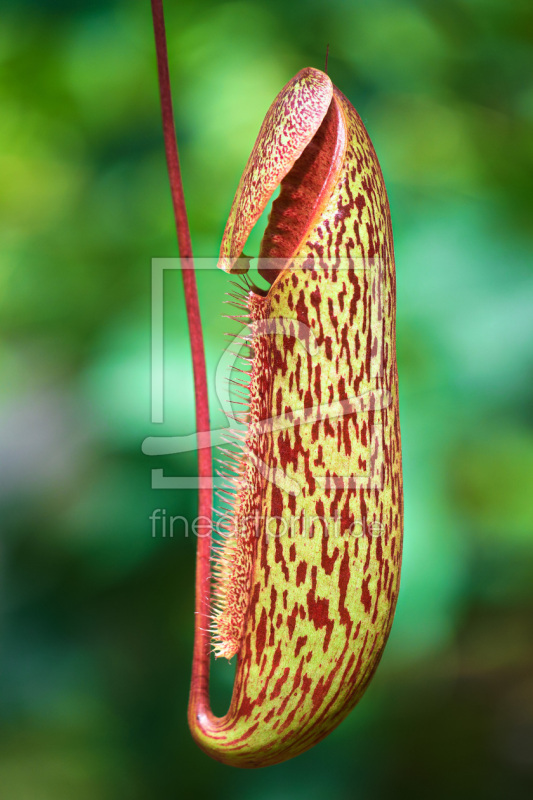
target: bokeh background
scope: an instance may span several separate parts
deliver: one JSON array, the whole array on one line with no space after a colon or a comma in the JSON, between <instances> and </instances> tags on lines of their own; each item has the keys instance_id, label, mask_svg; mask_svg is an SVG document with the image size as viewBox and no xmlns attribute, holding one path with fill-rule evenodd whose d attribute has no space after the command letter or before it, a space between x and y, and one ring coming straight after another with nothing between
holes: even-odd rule
<instances>
[{"instance_id":1,"label":"bokeh background","mask_svg":"<svg viewBox=\"0 0 533 800\"><path fill-rule=\"evenodd\" d=\"M179 797L314 800L318 798L524 798L533 792L533 10L530 0L484 0L336 2L309 0L217 3L167 0L166 9L179 141L196 255L215 256L236 185L266 110L281 87L303 66L323 67L327 42L330 46L329 75L359 110L375 144L388 185L396 243L398 288L398 343L405 480L405 551L402 589L391 639L376 677L357 709L326 741L294 761L259 772L237 771L211 761L192 744L185 721L192 648L194 537L152 538L149 516L155 508L194 517L195 494L151 489L151 468L175 475L193 474L194 456L147 457L140 449L146 435L190 433L193 428L191 367L179 274L165 278L166 416L163 426L150 423L150 269L152 256L175 256L176 249L161 132L149 0L0 3L0 479L1 540L0 795L8 800L148 800ZM203 272L198 280L211 374L223 348L225 275ZM222 714L231 692L232 669L217 663L213 680L214 709ZM215 397L211 399L215 425L221 421Z\"/></svg>"}]
</instances>

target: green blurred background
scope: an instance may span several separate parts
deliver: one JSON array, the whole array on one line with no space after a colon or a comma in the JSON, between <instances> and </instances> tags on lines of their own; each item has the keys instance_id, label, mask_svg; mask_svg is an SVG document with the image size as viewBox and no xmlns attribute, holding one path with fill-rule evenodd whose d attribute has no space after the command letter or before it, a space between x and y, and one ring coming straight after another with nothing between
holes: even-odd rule
<instances>
[{"instance_id":1,"label":"green blurred background","mask_svg":"<svg viewBox=\"0 0 533 800\"><path fill-rule=\"evenodd\" d=\"M267 107L285 82L303 66L321 67L330 42L329 75L360 112L376 147L389 190L395 235L398 284L398 343L405 480L405 551L402 588L393 632L379 671L358 708L327 740L294 761L258 772L237 771L210 761L191 742L185 719L192 646L194 538L152 539L149 516L156 507L193 517L197 500L193 493L152 490L151 467L186 476L194 469L194 456L151 458L140 453L145 436L188 433L193 429L191 369L179 274L165 278L167 383L165 425L150 424L150 269L152 256L175 256L176 249L162 141L149 1L0 3L0 319L1 620L0 683L0 795L7 800L147 800L183 797L271 800L330 798L523 798L533 793L533 191L533 6L529 0L322 2L310 0L215 3L166 0L167 22L179 141L196 255L216 255L235 188ZM198 278L211 376L223 346L226 276L209 272ZM214 709L222 713L231 689L231 669L217 663L213 681ZM222 420L212 397L214 423Z\"/></svg>"}]
</instances>

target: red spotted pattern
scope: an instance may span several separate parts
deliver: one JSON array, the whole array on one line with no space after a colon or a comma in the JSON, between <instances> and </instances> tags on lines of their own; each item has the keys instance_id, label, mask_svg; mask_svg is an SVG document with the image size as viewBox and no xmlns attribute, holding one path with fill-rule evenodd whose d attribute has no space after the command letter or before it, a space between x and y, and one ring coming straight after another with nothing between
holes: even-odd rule
<instances>
[{"instance_id":1,"label":"red spotted pattern","mask_svg":"<svg viewBox=\"0 0 533 800\"><path fill-rule=\"evenodd\" d=\"M362 121L345 97L334 88L332 102L340 116L345 143L342 164L334 186L306 234L294 261L281 271L265 297L249 292L247 302L251 321L255 324L250 384L249 428L240 464L234 510L234 539L229 543L218 589L220 601L218 651L227 655L239 651L233 701L227 715L192 730L199 744L216 759L244 767L264 766L287 759L316 743L343 719L360 698L378 664L391 627L399 586L403 524L402 480L395 337L395 278L392 234L388 201L378 160ZM264 323L285 320L277 334ZM310 331L304 342L300 332Z\"/></svg>"}]
</instances>

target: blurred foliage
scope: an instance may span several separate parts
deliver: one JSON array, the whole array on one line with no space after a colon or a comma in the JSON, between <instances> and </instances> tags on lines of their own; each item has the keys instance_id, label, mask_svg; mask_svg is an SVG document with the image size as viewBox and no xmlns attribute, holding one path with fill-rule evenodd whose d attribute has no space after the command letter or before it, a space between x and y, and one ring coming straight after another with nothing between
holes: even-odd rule
<instances>
[{"instance_id":1,"label":"blurred foliage","mask_svg":"<svg viewBox=\"0 0 533 800\"><path fill-rule=\"evenodd\" d=\"M391 640L373 684L354 714L322 744L294 761L258 773L234 771L209 760L191 742L185 718L192 647L194 537L152 538L149 516L156 507L193 518L196 504L194 493L151 490L150 469L156 465L171 474L194 474L193 456L150 458L140 452L145 436L193 430L192 383L182 293L176 272L166 277L167 413L164 425L150 424L150 265L152 256L175 256L176 250L162 141L149 2L27 2L15 4L2 3L0 38L0 326L0 451L1 576L0 793L6 800L151 799L155 797L278 798L522 798L533 791L533 192L533 7L530 0L433 0L202 2L166 0L167 20L179 142L196 255L216 256L233 193L267 107L285 82L304 65L321 66L330 43L329 75L360 111L379 155L391 199L398 272L398 340L405 478L406 535L402 590ZM211 376L223 346L225 276L206 271L198 276ZM213 692L216 711L223 712L231 687L231 668L216 663ZM214 423L222 420L213 399Z\"/></svg>"}]
</instances>

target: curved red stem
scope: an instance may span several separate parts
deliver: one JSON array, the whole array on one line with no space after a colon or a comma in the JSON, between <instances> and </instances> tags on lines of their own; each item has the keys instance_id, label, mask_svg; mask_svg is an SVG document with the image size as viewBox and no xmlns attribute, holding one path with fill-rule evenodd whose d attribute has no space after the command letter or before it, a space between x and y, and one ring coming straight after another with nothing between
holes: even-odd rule
<instances>
[{"instance_id":1,"label":"curved red stem","mask_svg":"<svg viewBox=\"0 0 533 800\"><path fill-rule=\"evenodd\" d=\"M165 148L180 256L193 365L197 432L209 437L210 426L207 387L205 355L191 240L182 182L176 137L172 104L163 5L162 0L151 0L157 60ZM199 532L197 550L195 624L195 638L189 710L197 718L212 718L209 708L210 614L210 587L211 583L210 564L212 515L212 464L210 447L203 447L198 450L199 495L198 502Z\"/></svg>"}]
</instances>

